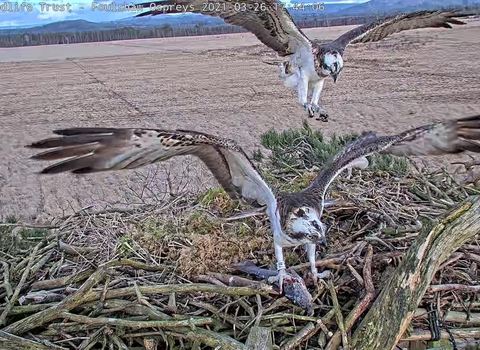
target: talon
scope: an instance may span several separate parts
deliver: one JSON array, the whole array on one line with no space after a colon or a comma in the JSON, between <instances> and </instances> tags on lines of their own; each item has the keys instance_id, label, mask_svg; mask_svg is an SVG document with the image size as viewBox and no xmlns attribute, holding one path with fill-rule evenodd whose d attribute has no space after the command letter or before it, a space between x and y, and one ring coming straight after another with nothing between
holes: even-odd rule
<instances>
[{"instance_id":1,"label":"talon","mask_svg":"<svg viewBox=\"0 0 480 350\"><path fill-rule=\"evenodd\" d=\"M316 277L320 279L322 279L331 278L333 275L330 270L326 270L320 273L317 273Z\"/></svg>"},{"instance_id":2,"label":"talon","mask_svg":"<svg viewBox=\"0 0 480 350\"><path fill-rule=\"evenodd\" d=\"M324 114L320 114L318 118L316 119L321 121L324 122L328 122L329 115L325 113Z\"/></svg>"},{"instance_id":3,"label":"talon","mask_svg":"<svg viewBox=\"0 0 480 350\"><path fill-rule=\"evenodd\" d=\"M330 270L326 270L320 273L316 270L317 271L311 271L313 281L316 283L318 283L318 279L327 279L332 277L333 275Z\"/></svg>"},{"instance_id":4,"label":"talon","mask_svg":"<svg viewBox=\"0 0 480 350\"><path fill-rule=\"evenodd\" d=\"M304 103L303 106L303 107L307 112L310 118L313 118L315 115L315 111L314 106L308 103Z\"/></svg>"},{"instance_id":5,"label":"talon","mask_svg":"<svg viewBox=\"0 0 480 350\"><path fill-rule=\"evenodd\" d=\"M284 281L291 281L294 279L286 273L285 269L281 269L277 272L279 273L275 276L272 276L267 279L267 281L269 284L273 284L278 283L279 287L279 293L282 294L283 294L283 285Z\"/></svg>"},{"instance_id":6,"label":"talon","mask_svg":"<svg viewBox=\"0 0 480 350\"><path fill-rule=\"evenodd\" d=\"M303 106L306 111L307 111L310 118L315 117L316 120L319 120L324 122L328 122L329 115L323 107L317 105L306 103L304 103Z\"/></svg>"}]
</instances>

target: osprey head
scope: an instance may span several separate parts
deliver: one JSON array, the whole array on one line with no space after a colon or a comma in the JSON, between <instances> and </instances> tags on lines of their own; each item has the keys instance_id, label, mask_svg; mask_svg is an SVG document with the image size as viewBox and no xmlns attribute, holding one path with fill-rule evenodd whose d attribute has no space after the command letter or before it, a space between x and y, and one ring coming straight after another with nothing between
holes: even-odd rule
<instances>
[{"instance_id":1,"label":"osprey head","mask_svg":"<svg viewBox=\"0 0 480 350\"><path fill-rule=\"evenodd\" d=\"M341 72L343 68L343 59L341 55L338 51L331 51L324 54L323 59L321 62L320 69L319 73L323 76L331 76L336 83L338 77Z\"/></svg>"},{"instance_id":2,"label":"osprey head","mask_svg":"<svg viewBox=\"0 0 480 350\"><path fill-rule=\"evenodd\" d=\"M298 207L294 207L289 214L286 224L286 231L292 238L300 240L307 240L313 243L317 243L326 247L327 246L326 239L326 227L320 220L318 211L316 209L309 206L302 206Z\"/></svg>"}]
</instances>

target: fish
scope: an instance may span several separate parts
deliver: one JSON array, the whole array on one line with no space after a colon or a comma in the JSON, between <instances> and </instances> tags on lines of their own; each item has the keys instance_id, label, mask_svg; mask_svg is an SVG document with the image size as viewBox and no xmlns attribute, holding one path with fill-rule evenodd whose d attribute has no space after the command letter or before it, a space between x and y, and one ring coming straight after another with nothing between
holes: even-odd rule
<instances>
[{"instance_id":1,"label":"fish","mask_svg":"<svg viewBox=\"0 0 480 350\"><path fill-rule=\"evenodd\" d=\"M305 310L310 317L314 314L313 305L313 300L312 296L308 290L304 281L293 269L287 269L287 278L284 279L283 284L283 295L295 305ZM247 260L237 263L231 265L231 267L237 270L254 276L260 279L268 281L269 277L277 275L279 271L260 268L251 261ZM280 287L277 280L271 286L279 293Z\"/></svg>"}]
</instances>

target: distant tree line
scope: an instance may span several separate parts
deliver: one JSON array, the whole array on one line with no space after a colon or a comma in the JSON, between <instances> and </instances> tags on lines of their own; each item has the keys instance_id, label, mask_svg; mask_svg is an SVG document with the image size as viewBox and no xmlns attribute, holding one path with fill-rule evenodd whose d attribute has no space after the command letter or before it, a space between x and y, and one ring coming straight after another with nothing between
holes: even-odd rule
<instances>
[{"instance_id":1,"label":"distant tree line","mask_svg":"<svg viewBox=\"0 0 480 350\"><path fill-rule=\"evenodd\" d=\"M66 44L122 40L172 37L183 36L214 35L246 32L243 28L229 25L211 26L207 26L200 23L189 25L178 25L172 26L167 24L159 27L142 28L130 27L111 29L87 31L48 33L31 33L27 31L21 34L0 34L0 47L11 47L43 45ZM379 14L375 16L357 16L330 18L309 16L304 18L295 18L295 23L301 28L321 27L363 24L384 16Z\"/></svg>"},{"instance_id":2,"label":"distant tree line","mask_svg":"<svg viewBox=\"0 0 480 350\"><path fill-rule=\"evenodd\" d=\"M27 32L20 34L8 34L0 35L0 47L11 47L43 45L66 44L123 40L136 39L159 38L183 36L214 35L247 32L242 27L228 25L212 26L207 26L200 23L192 25L176 25L172 26L167 24L159 27L142 28L128 27L101 30L70 32L46 33L31 33ZM297 25L302 28L311 27L319 27L334 26L365 23L368 19L367 17L344 17L342 18L331 18L327 19L313 18L296 19Z\"/></svg>"}]
</instances>

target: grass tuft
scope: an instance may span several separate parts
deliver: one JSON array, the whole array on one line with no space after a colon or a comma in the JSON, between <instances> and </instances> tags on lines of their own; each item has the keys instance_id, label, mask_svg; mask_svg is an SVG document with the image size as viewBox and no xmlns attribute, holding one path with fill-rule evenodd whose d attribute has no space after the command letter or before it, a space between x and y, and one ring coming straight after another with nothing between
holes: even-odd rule
<instances>
[{"instance_id":1,"label":"grass tuft","mask_svg":"<svg viewBox=\"0 0 480 350\"><path fill-rule=\"evenodd\" d=\"M297 174L302 170L314 171L319 170L319 168L343 149L346 145L360 136L359 134L341 135L334 134L328 138L321 132L313 130L306 120L300 129L291 129L279 132L271 130L262 135L261 142L263 146L272 151L272 154L269 160L269 168L274 169L276 173L289 174ZM409 163L407 159L403 157L395 157L388 155L374 155L369 158L371 164L369 168L374 171L383 171L397 175L405 175L409 167Z\"/></svg>"}]
</instances>

